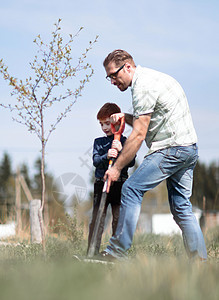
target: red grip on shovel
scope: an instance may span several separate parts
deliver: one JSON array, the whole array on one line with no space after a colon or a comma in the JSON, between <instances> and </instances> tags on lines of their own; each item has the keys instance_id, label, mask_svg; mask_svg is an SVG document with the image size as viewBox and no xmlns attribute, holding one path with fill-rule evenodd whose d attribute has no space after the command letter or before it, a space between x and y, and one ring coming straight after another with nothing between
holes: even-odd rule
<instances>
[{"instance_id":1,"label":"red grip on shovel","mask_svg":"<svg viewBox=\"0 0 219 300\"><path fill-rule=\"evenodd\" d=\"M119 123L117 122L116 124L112 124L111 122L111 128L112 132L114 135L114 139L116 140L120 140L120 138L125 128L125 118L124 116L119 120L120 122L120 126L117 132L115 126L115 125Z\"/></svg>"}]
</instances>

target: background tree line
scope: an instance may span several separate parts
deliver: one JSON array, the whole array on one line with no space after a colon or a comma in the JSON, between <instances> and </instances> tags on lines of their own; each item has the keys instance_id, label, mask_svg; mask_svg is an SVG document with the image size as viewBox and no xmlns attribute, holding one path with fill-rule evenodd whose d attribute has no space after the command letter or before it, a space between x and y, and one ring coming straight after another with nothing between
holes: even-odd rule
<instances>
[{"instance_id":1,"label":"background tree line","mask_svg":"<svg viewBox=\"0 0 219 300\"><path fill-rule=\"evenodd\" d=\"M16 186L15 180L17 171L13 169L12 164L12 159L8 153L4 153L0 162L0 223L4 223L9 219L14 219L15 213L15 208ZM41 199L41 158L38 158L34 163L32 170L32 174L30 175L29 169L26 163L22 163L19 167L19 172L23 176L30 191L32 195L33 199ZM65 215L64 207L55 201L52 194L52 188L54 180L53 175L48 173L45 168L46 185L47 189L46 196L46 200L48 207L51 221L52 220L64 219ZM28 201L22 189L21 190L21 199L23 216L29 216L28 210L25 214L25 207L28 207Z\"/></svg>"},{"instance_id":2,"label":"background tree line","mask_svg":"<svg viewBox=\"0 0 219 300\"><path fill-rule=\"evenodd\" d=\"M213 162L208 165L205 164L198 161L194 173L193 194L191 198L191 202L195 205L202 209L203 207L203 196L207 197L206 198L206 210L219 210L219 165L215 162Z\"/></svg>"},{"instance_id":3,"label":"background tree line","mask_svg":"<svg viewBox=\"0 0 219 300\"><path fill-rule=\"evenodd\" d=\"M203 196L206 196L206 210L219 210L219 166L214 162L208 165L199 161L198 162L194 174L193 194L191 198L192 204L202 209L203 207ZM15 182L16 170L13 169L12 164L12 159L8 153L4 153L0 161L0 222L5 222L5 219L11 216L15 215ZM41 165L41 160L39 157L34 163L31 176L27 164L23 163L20 166L20 172L23 176L32 194L33 198L40 199L41 195L41 175L40 171ZM46 196L46 200L48 204L50 219L56 220L64 218L65 214L64 207L54 200L52 193L52 188L54 180L54 176L46 171L46 187L47 192ZM23 192L22 194L22 203L28 202ZM92 198L92 192L88 197L87 202L90 202ZM163 187L161 187L161 191L163 194Z\"/></svg>"}]
</instances>

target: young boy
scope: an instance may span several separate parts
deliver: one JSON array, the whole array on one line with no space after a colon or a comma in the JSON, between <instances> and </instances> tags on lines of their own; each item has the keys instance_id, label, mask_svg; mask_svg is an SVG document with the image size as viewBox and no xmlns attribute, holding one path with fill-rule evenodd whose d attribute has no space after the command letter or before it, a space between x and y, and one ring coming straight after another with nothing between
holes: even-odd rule
<instances>
[{"instance_id":1,"label":"young boy","mask_svg":"<svg viewBox=\"0 0 219 300\"><path fill-rule=\"evenodd\" d=\"M105 173L108 168L109 160L112 157L116 158L119 155L126 140L126 137L122 135L120 141L114 140L114 136L111 130L110 115L121 112L120 108L114 103L105 103L99 111L97 115L97 119L98 119L102 129L106 136L94 139L93 152L93 164L96 169L95 172L94 195L93 209L91 222L89 227L88 246L88 250L89 248L94 228L99 207L103 188L104 182L103 178ZM112 212L112 235L115 234L118 221L121 201L121 192L122 186L125 181L128 177L128 168L134 166L135 162L134 158L121 172L120 178L110 187L110 190L107 196L106 203L103 214L100 224L97 236L97 242L95 252L96 256L99 252L104 226L107 209L109 204L111 204Z\"/></svg>"}]
</instances>

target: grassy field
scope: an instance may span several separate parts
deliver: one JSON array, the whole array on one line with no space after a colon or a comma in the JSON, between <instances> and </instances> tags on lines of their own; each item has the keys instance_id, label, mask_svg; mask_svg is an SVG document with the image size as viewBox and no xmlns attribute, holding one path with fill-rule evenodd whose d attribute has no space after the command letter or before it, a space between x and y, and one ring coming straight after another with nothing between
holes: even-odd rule
<instances>
[{"instance_id":1,"label":"grassy field","mask_svg":"<svg viewBox=\"0 0 219 300\"><path fill-rule=\"evenodd\" d=\"M200 300L205 299L219 299L219 229L217 228L213 231L207 233L206 240L209 258L207 263L192 262L187 259L184 250L181 237L177 236L136 235L133 245L129 252L129 258L127 262L122 262L111 265L104 265L78 262L73 259L73 254L85 255L86 247L86 240L79 234L73 238L69 236L48 237L46 243L46 251L44 255L40 245L32 245L24 241L16 246L10 245L0 245L0 300L40 299L44 300L87 299L123 299L127 300L140 299L172 299L176 300L187 299L195 299Z\"/></svg>"}]
</instances>

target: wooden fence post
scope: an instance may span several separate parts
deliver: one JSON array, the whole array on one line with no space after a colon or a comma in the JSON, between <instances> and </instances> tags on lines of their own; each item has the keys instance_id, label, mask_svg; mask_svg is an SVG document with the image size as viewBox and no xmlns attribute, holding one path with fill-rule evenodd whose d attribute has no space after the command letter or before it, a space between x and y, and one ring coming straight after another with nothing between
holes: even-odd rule
<instances>
[{"instance_id":1,"label":"wooden fence post","mask_svg":"<svg viewBox=\"0 0 219 300\"><path fill-rule=\"evenodd\" d=\"M42 234L39 219L39 213L41 213L40 206L41 208L41 200L37 199L35 199L30 201L30 224L31 238L31 242L34 243L42 243Z\"/></svg>"},{"instance_id":2,"label":"wooden fence post","mask_svg":"<svg viewBox=\"0 0 219 300\"><path fill-rule=\"evenodd\" d=\"M16 213L17 229L16 227L17 231L18 236L19 235L22 228L21 210L21 189L19 180L20 174L19 168L17 169L16 178L16 199L15 197L16 205Z\"/></svg>"},{"instance_id":3,"label":"wooden fence post","mask_svg":"<svg viewBox=\"0 0 219 300\"><path fill-rule=\"evenodd\" d=\"M41 200L37 199L33 199L32 195L28 187L24 178L20 173L19 169L17 170L16 183L16 195L17 227L17 231L18 235L21 229L21 186L27 199L29 203L30 213L30 224L31 242L34 243L42 243L43 240L41 227L40 222L40 220L43 220L42 212L41 207ZM46 203L46 206L45 215L47 223L49 223L48 208L48 203Z\"/></svg>"},{"instance_id":4,"label":"wooden fence post","mask_svg":"<svg viewBox=\"0 0 219 300\"><path fill-rule=\"evenodd\" d=\"M201 216L199 222L200 222L200 226L203 233L204 234L205 234L206 228L206 198L207 197L203 196L203 207Z\"/></svg>"}]
</instances>

